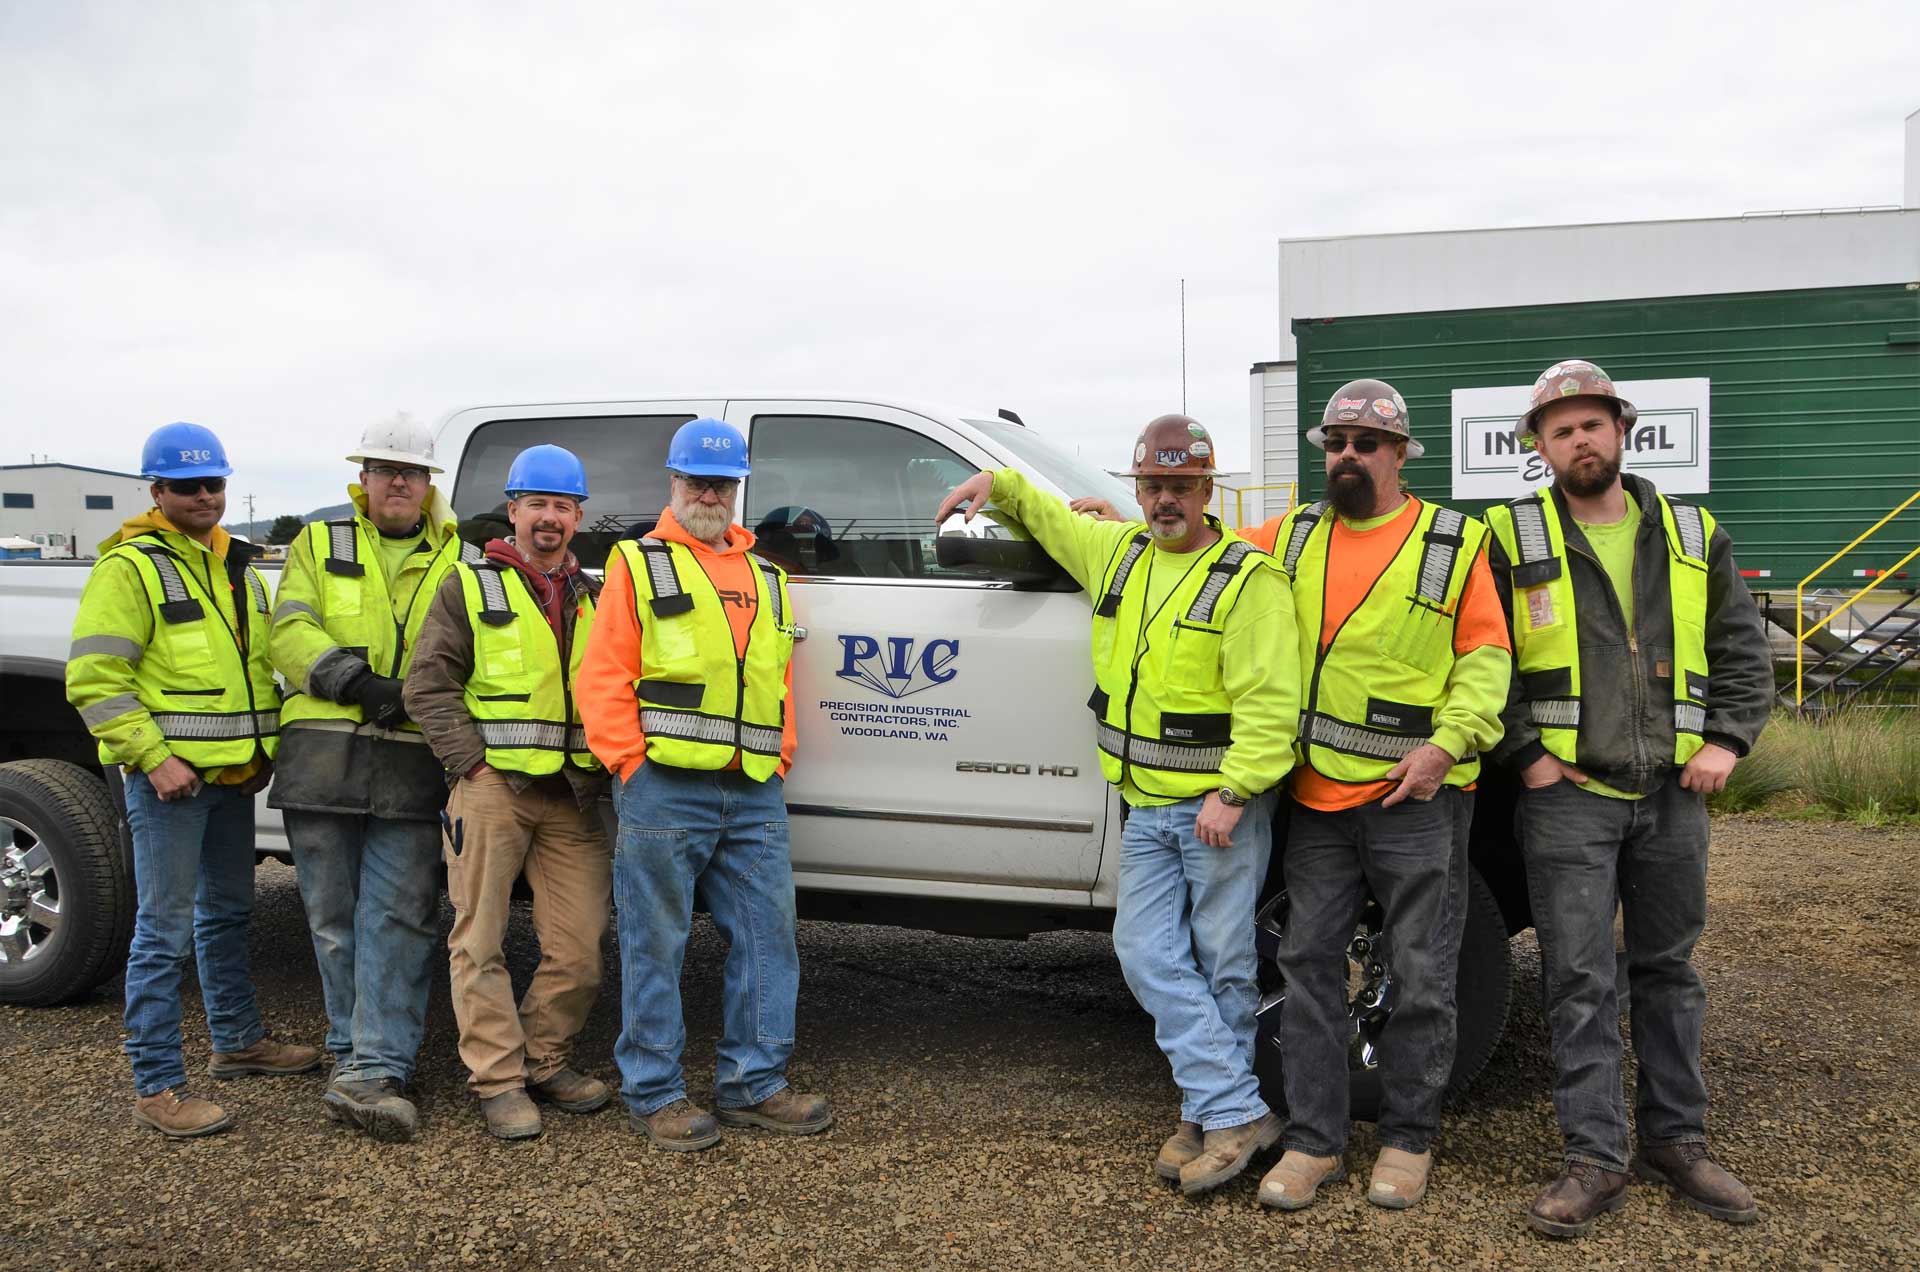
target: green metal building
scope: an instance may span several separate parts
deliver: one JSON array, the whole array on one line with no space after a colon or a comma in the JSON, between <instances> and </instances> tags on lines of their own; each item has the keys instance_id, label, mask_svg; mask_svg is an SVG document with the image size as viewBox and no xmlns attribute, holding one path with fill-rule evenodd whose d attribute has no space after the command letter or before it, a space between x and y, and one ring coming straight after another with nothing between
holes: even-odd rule
<instances>
[{"instance_id":1,"label":"green metal building","mask_svg":"<svg viewBox=\"0 0 1920 1272\"><path fill-rule=\"evenodd\" d=\"M1297 353L1297 420L1313 421L1338 385L1363 375L1384 378L1400 390L1427 455L1406 465L1413 490L1476 513L1491 500L1458 495L1454 450L1467 441L1454 406L1459 390L1526 385L1553 362L1572 356L1598 362L1619 382L1705 379L1710 385L1711 487L1681 496L1709 507L1726 526L1754 586L1790 589L1836 551L1920 488L1920 280L1874 285L1290 320ZM1920 539L1920 503L1815 583L1857 586L1862 571L1889 568ZM1317 489L1322 458L1295 432L1303 501ZM1492 453L1505 438L1500 429L1471 435L1474 444ZM1643 445L1659 444L1658 421L1642 419Z\"/></svg>"}]
</instances>

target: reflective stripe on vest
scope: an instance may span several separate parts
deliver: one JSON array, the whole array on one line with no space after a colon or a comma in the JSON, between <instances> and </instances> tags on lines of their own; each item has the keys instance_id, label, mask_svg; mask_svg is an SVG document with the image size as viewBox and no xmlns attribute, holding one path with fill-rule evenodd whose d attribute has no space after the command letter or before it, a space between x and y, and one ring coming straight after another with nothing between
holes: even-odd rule
<instances>
[{"instance_id":1,"label":"reflective stripe on vest","mask_svg":"<svg viewBox=\"0 0 1920 1272\"><path fill-rule=\"evenodd\" d=\"M230 623L214 598L164 544L133 538L109 550L132 563L147 590L156 618L151 638L134 663L135 695L176 757L200 770L246 763L259 751L270 759L277 749L280 697L267 656L269 616L265 583L251 567L244 569L244 590L234 596L234 621ZM117 762L102 746L102 762Z\"/></svg>"},{"instance_id":2,"label":"reflective stripe on vest","mask_svg":"<svg viewBox=\"0 0 1920 1272\"><path fill-rule=\"evenodd\" d=\"M278 606L281 617L304 610L317 619L321 628L338 647L365 661L376 674L404 679L418 631L443 580L455 564L479 565L485 559L482 550L456 538L443 539L438 547L422 546L427 561L409 600L404 620L396 617L383 570L367 571L360 549L364 529L356 518L309 524L304 530L307 546L320 570L317 607L283 599ZM307 720L344 720L360 725L366 720L359 704L334 702L311 693L290 695L283 711L283 726ZM409 719L396 728L411 741L423 741L417 724Z\"/></svg>"},{"instance_id":3,"label":"reflective stripe on vest","mask_svg":"<svg viewBox=\"0 0 1920 1272\"><path fill-rule=\"evenodd\" d=\"M1295 577L1299 558L1314 528L1325 515L1330 505L1323 499L1301 509L1295 516L1282 559L1283 567L1290 580Z\"/></svg>"},{"instance_id":4,"label":"reflective stripe on vest","mask_svg":"<svg viewBox=\"0 0 1920 1272\"><path fill-rule=\"evenodd\" d=\"M1254 568L1275 568L1275 559L1225 530L1210 516L1207 523L1222 535L1211 548L1183 566L1185 572L1150 615L1146 608L1152 570L1169 568L1144 530L1133 535L1108 563L1101 601L1094 611L1092 640L1096 690L1089 704L1098 719L1097 740L1103 775L1113 784L1156 798L1188 799L1220 786L1220 769L1231 745L1232 701L1226 691L1219 657L1225 622Z\"/></svg>"},{"instance_id":5,"label":"reflective stripe on vest","mask_svg":"<svg viewBox=\"0 0 1920 1272\"><path fill-rule=\"evenodd\" d=\"M558 773L565 766L594 771L600 766L589 750L572 689L591 634L596 609L589 593L574 592L574 618L565 665L561 660L561 642L520 571L494 561L457 566L473 639L473 665L464 688L463 703L486 748L486 762L495 768L537 777Z\"/></svg>"},{"instance_id":6,"label":"reflective stripe on vest","mask_svg":"<svg viewBox=\"0 0 1920 1272\"><path fill-rule=\"evenodd\" d=\"M1329 560L1337 524L1324 502L1296 512L1287 542L1294 559L1294 599L1306 697L1297 737L1302 762L1330 780L1358 785L1386 780L1392 767L1434 736L1436 714L1445 706L1459 604L1475 559L1486 542L1485 526L1457 511L1423 502L1396 553L1322 649ZM1443 780L1447 785L1466 786L1479 776L1480 756L1472 751L1456 757Z\"/></svg>"},{"instance_id":7,"label":"reflective stripe on vest","mask_svg":"<svg viewBox=\"0 0 1920 1272\"><path fill-rule=\"evenodd\" d=\"M765 781L778 771L784 738L786 674L793 643L785 574L777 565L750 555L755 606L743 655L736 656L732 627L719 594L692 549L678 542L650 538L616 544L633 582L635 613L641 628L641 665L633 685L648 761L695 770L722 770L735 764L754 781Z\"/></svg>"},{"instance_id":8,"label":"reflective stripe on vest","mask_svg":"<svg viewBox=\"0 0 1920 1272\"><path fill-rule=\"evenodd\" d=\"M1511 563L1515 667L1530 719L1550 753L1570 764L1578 764L1578 731L1582 722L1580 649L1574 585L1567 563L1564 527L1549 488L1488 510L1488 520ZM1708 667L1705 648L1708 561L1706 555L1715 523L1711 515L1697 505L1675 504L1656 491L1668 557L1669 606L1674 645L1672 670L1675 764L1684 764L1703 744Z\"/></svg>"}]
</instances>

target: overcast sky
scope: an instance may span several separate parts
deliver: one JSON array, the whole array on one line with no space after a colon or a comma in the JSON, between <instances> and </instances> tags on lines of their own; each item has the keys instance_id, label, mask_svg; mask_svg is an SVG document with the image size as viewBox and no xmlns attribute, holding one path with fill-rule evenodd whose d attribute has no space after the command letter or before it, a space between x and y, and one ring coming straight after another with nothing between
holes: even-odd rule
<instances>
[{"instance_id":1,"label":"overcast sky","mask_svg":"<svg viewBox=\"0 0 1920 1272\"><path fill-rule=\"evenodd\" d=\"M1103 465L1121 463L1141 422L1181 403L1178 279L1188 279L1187 406L1216 430L1228 469L1248 461L1248 367L1277 349L1276 239L1295 236L1671 217L1900 202L1902 121L1920 102L1920 14L1914 2L1541 5L986 3L692 4L90 3L0 0L0 455L134 469L145 433L173 418L218 430L262 517L336 502L353 468L340 460L366 423L402 407L431 420L473 404L781 390L907 396L988 409L1004 406Z\"/></svg>"}]
</instances>

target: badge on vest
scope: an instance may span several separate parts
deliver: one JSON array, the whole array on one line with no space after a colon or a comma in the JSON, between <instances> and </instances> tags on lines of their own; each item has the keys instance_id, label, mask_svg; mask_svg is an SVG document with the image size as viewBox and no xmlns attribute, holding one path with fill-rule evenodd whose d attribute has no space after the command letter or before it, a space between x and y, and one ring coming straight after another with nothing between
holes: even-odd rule
<instances>
[{"instance_id":1,"label":"badge on vest","mask_svg":"<svg viewBox=\"0 0 1920 1272\"><path fill-rule=\"evenodd\" d=\"M1550 587L1544 586L1526 589L1526 596L1530 630L1538 630L1555 625L1557 621Z\"/></svg>"}]
</instances>

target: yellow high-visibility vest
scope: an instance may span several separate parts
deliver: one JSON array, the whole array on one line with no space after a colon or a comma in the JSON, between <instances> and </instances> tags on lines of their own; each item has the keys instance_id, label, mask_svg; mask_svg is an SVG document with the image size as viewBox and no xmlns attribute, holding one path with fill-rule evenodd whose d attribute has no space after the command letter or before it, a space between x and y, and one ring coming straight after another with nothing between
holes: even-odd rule
<instances>
[{"instance_id":1,"label":"yellow high-visibility vest","mask_svg":"<svg viewBox=\"0 0 1920 1272\"><path fill-rule=\"evenodd\" d=\"M473 638L473 669L465 685L464 702L486 746L487 765L539 777L558 773L565 762L588 771L601 767L589 749L572 691L593 623L594 603L584 590L580 591L567 661L561 662L559 638L518 570L488 562L480 565L457 564Z\"/></svg>"}]
</instances>

